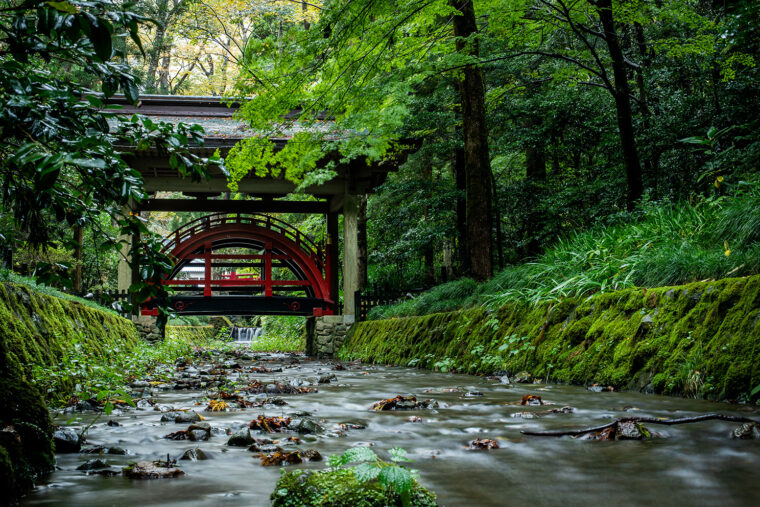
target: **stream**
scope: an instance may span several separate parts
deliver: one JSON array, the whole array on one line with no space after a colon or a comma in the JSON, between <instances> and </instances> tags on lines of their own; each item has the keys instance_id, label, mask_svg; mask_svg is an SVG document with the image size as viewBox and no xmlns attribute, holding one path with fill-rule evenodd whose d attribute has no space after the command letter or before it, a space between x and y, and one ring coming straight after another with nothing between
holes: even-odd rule
<instances>
[{"instance_id":1,"label":"stream","mask_svg":"<svg viewBox=\"0 0 760 507\"><path fill-rule=\"evenodd\" d=\"M58 469L24 498L23 505L124 506L268 505L281 466L261 466L259 457L245 447L229 447L227 434L246 426L259 415L282 416L307 412L326 432L299 436L302 443L284 449L316 449L325 459L286 467L325 468L327 457L357 445L369 445L385 460L391 447L404 447L420 475L420 482L437 493L440 506L532 505L760 505L760 440L732 440L729 436L738 423L711 421L674 426L647 426L666 437L643 441L586 441L578 439L522 436L520 430L574 429L600 425L627 415L673 418L717 412L760 419L760 408L625 392L593 392L578 386L531 384L505 384L499 379L394 367L343 363L344 369L334 369L337 362L316 360L293 354L263 354L246 352L242 358L199 359L176 376L193 381L204 377L195 372L228 361L224 376L237 381L317 386L318 391L301 394L245 394L252 401L278 397L288 403L220 412L204 412L208 401L205 389L195 388L178 390L159 385L144 388L142 408L119 410L109 416L101 415L88 431L86 446L120 447L128 454L57 454ZM177 458L190 448L200 448L211 458L207 460L177 462L186 475L173 479L141 480L87 474L76 467L99 456L116 470L133 462ZM212 427L209 441L167 440L164 435L188 428L188 424L160 421L167 408L197 410ZM376 412L369 409L373 403L400 394L436 400L438 408ZM53 421L64 427L74 416L81 418L68 424L78 430L98 416L94 412L70 413L55 412ZM498 450L467 450L468 443L479 437L498 440ZM538 412L568 406L574 411L531 417L512 417L516 412ZM530 394L542 397L546 406L519 406L522 397ZM290 434L262 434L252 431L253 437L285 440ZM253 366L276 370L270 373L251 373ZM317 379L335 375L336 380L317 385ZM409 421L415 415L423 421Z\"/></svg>"}]
</instances>

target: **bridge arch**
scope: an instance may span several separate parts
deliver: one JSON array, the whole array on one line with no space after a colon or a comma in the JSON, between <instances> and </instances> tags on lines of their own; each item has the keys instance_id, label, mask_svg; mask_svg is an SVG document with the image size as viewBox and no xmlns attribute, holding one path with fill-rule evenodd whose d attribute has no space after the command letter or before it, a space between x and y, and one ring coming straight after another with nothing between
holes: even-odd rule
<instances>
[{"instance_id":1,"label":"bridge arch","mask_svg":"<svg viewBox=\"0 0 760 507\"><path fill-rule=\"evenodd\" d=\"M286 314L305 315L334 313L337 295L331 293L329 280L332 263L322 248L292 225L269 215L254 213L215 213L197 219L172 232L164 240L163 251L174 259L175 267L163 283L180 292L170 297L169 306L176 312L188 314ZM257 268L257 274L237 274L236 270L226 275L218 276L219 268ZM203 266L201 277L183 277L189 267L197 270ZM143 307L143 313L154 314L157 308L149 303Z\"/></svg>"}]
</instances>

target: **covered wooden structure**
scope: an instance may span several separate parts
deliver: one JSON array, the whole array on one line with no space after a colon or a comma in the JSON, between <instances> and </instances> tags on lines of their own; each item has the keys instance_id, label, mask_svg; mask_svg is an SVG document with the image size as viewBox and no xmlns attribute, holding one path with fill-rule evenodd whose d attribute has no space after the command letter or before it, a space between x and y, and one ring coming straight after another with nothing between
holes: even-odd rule
<instances>
[{"instance_id":1,"label":"covered wooden structure","mask_svg":"<svg viewBox=\"0 0 760 507\"><path fill-rule=\"evenodd\" d=\"M167 157L155 150L135 152L131 165L142 174L146 189L152 197L126 211L133 212L171 211L178 212L199 211L218 214L306 213L326 215L327 235L323 261L324 291L314 298L329 301L333 306L337 301L339 273L338 216L343 213L343 271L344 315L355 315L354 294L359 288L358 207L360 195L372 192L375 187L383 182L390 171L396 170L399 162L393 159L370 165L361 159L342 164L338 153L326 153L320 163L335 162L336 177L328 182L308 188L302 200L282 199L295 190L295 185L283 177L260 177L250 174L240 181L238 191L247 195L246 200L232 200L219 198L229 191L226 177L221 172L211 173L209 180L197 182L182 178L170 165ZM157 120L202 125L206 131L204 145L190 148L200 156L210 156L217 151L224 157L238 141L257 135L233 117L238 105L216 97L148 96L142 96L137 106L130 105L122 98L116 97L108 101L124 106L118 112L124 115L138 113ZM126 247L119 268L119 289L126 289L138 275L128 261L130 247ZM234 313L273 313L254 305L248 310L244 301L236 301ZM183 198L169 199L156 197L157 192L182 192ZM289 138L269 138L279 147L285 146ZM272 243L264 238L248 238L263 241L264 251ZM271 296L271 278L268 287L264 286L265 296ZM207 286L202 297L212 297ZM310 267L303 264L298 269L309 271ZM131 238L127 244L132 244L140 238ZM196 247L190 255L199 255ZM315 281L313 287L320 285Z\"/></svg>"}]
</instances>

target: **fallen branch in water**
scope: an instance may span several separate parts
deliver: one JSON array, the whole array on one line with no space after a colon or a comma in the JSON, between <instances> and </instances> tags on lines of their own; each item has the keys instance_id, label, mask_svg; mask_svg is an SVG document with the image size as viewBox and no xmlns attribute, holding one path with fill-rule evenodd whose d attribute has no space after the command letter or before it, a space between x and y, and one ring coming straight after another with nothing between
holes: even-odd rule
<instances>
[{"instance_id":1,"label":"fallen branch in water","mask_svg":"<svg viewBox=\"0 0 760 507\"><path fill-rule=\"evenodd\" d=\"M649 417L631 417L621 418L604 425L588 428L575 430L545 431L536 431L522 430L521 433L526 435L559 437L562 436L576 436L588 433L601 431L621 423L629 422L668 425L673 425L698 422L709 420L720 420L732 422L760 424L755 420L741 416L736 416L721 414L707 414L698 416L673 419L661 419Z\"/></svg>"}]
</instances>

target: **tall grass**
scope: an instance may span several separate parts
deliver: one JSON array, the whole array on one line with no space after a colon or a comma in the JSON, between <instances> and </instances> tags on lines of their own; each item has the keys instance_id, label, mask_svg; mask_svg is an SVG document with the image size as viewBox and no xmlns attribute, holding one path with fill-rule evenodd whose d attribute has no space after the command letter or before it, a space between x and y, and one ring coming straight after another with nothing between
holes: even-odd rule
<instances>
[{"instance_id":1,"label":"tall grass","mask_svg":"<svg viewBox=\"0 0 760 507\"><path fill-rule=\"evenodd\" d=\"M439 312L477 305L497 306L512 301L536 303L573 296L581 296L636 286L647 287L682 284L694 281L760 273L760 185L746 184L735 197L708 200L695 205L687 203L674 204L646 203L633 213L622 214L611 219L610 223L574 233L559 240L537 259L501 270L493 279L481 284L465 279L438 286L410 300L391 306L373 309L369 318L383 318Z\"/></svg>"}]
</instances>

